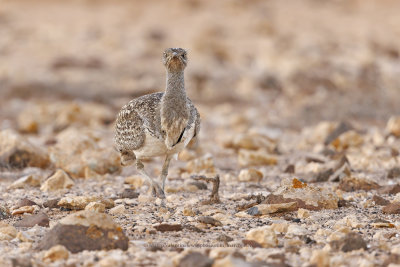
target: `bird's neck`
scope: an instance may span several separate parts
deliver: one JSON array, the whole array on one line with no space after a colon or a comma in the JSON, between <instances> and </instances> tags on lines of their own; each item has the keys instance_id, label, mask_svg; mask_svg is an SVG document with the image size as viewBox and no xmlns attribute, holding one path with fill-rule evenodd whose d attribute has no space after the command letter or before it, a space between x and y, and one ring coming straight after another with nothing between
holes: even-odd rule
<instances>
[{"instance_id":1,"label":"bird's neck","mask_svg":"<svg viewBox=\"0 0 400 267\"><path fill-rule=\"evenodd\" d=\"M189 111L187 105L187 99L184 84L184 75L183 71L181 72L167 72L167 83L166 90L162 98L161 105L161 121L162 127L166 129L174 125L182 120L186 120L189 116Z\"/></svg>"},{"instance_id":2,"label":"bird's neck","mask_svg":"<svg viewBox=\"0 0 400 267\"><path fill-rule=\"evenodd\" d=\"M180 104L185 104L186 106L186 93L184 83L184 72L182 71L175 72L167 71L167 81L165 94L164 96L165 100L175 99L174 100L174 102L179 105Z\"/></svg>"}]
</instances>

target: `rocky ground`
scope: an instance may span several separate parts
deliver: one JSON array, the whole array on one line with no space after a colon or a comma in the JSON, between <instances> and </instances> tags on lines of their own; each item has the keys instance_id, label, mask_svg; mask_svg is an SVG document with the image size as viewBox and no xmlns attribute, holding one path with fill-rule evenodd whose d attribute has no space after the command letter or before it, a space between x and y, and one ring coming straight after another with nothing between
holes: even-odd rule
<instances>
[{"instance_id":1,"label":"rocky ground","mask_svg":"<svg viewBox=\"0 0 400 267\"><path fill-rule=\"evenodd\" d=\"M335 1L331 0L269 1L107 1L103 0L45 1L1 0L0 8L0 266L365 266L383 266L400 264L400 164L399 160L400 142L400 22L398 1ZM164 201L150 196L147 186L132 166L122 168L113 145L113 123L119 108L133 97L163 89L165 81L161 55L165 47L187 47L190 61L186 73L187 92L201 113L202 125L199 143L184 151L172 162ZM160 174L162 159L145 161L146 170L155 177Z\"/></svg>"}]
</instances>

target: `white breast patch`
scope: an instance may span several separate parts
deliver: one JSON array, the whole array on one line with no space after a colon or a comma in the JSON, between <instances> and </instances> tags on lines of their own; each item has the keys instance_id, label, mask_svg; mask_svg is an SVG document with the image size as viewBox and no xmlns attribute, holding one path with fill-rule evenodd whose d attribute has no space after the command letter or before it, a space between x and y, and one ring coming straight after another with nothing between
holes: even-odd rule
<instances>
[{"instance_id":1,"label":"white breast patch","mask_svg":"<svg viewBox=\"0 0 400 267\"><path fill-rule=\"evenodd\" d=\"M171 150L168 150L165 144L164 140L162 140L152 136L146 129L145 133L146 137L145 136L145 141L144 145L140 148L134 151L137 158L147 158L167 155L168 154L174 154L178 153L184 149L193 137L195 128L195 124L193 122L190 129L185 131L180 142L174 146Z\"/></svg>"}]
</instances>

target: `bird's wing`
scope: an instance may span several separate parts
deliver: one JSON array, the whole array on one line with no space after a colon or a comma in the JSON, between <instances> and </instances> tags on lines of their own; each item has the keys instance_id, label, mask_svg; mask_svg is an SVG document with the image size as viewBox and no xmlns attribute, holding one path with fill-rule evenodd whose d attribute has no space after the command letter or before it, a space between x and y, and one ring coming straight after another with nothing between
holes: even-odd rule
<instances>
[{"instance_id":1,"label":"bird's wing","mask_svg":"<svg viewBox=\"0 0 400 267\"><path fill-rule=\"evenodd\" d=\"M129 151L140 148L144 144L145 138L145 132L143 126L143 120L136 111L130 106L128 105L121 109L118 115L116 123L116 131L115 140L117 148L120 152L125 151Z\"/></svg>"}]
</instances>

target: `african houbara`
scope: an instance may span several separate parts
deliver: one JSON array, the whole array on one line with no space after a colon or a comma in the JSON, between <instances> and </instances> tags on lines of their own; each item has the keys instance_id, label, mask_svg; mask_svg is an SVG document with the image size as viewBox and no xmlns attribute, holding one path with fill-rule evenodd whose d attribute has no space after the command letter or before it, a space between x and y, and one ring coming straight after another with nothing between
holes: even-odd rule
<instances>
[{"instance_id":1,"label":"african houbara","mask_svg":"<svg viewBox=\"0 0 400 267\"><path fill-rule=\"evenodd\" d=\"M197 110L191 101L186 95L184 80L184 70L188 62L187 53L183 48L168 48L163 55L163 62L166 68L167 73L166 92L155 93L142 96L132 100L121 109L116 120L116 129L115 140L117 148L121 155L121 164L125 166L136 162L136 166L139 172L150 184L152 188L153 194L161 198L165 198L164 188L170 161L173 155L180 152L192 139L198 136L200 125L200 117ZM159 156L165 156L165 161L162 168L161 176L162 186L156 181L147 175L141 160L144 158L156 157Z\"/></svg>"}]
</instances>

